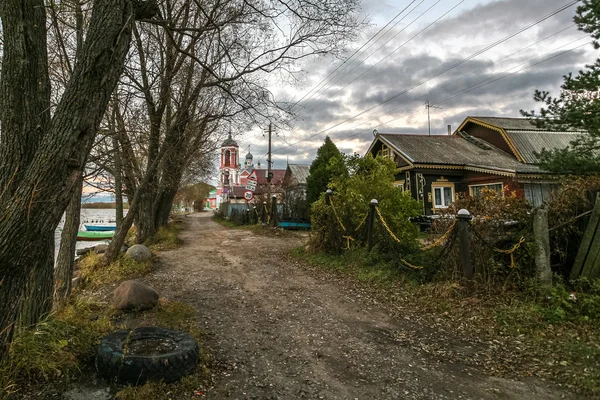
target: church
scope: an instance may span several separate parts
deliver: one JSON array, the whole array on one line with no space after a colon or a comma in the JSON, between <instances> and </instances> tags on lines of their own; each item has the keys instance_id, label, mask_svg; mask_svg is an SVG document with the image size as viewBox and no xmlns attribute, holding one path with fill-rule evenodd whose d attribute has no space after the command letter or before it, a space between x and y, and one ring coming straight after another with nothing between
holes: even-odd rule
<instances>
[{"instance_id":1,"label":"church","mask_svg":"<svg viewBox=\"0 0 600 400\"><path fill-rule=\"evenodd\" d=\"M217 208L222 202L237 203L247 203L244 197L245 187L249 176L254 172L257 179L257 187L255 191L255 198L250 202L266 201L266 194L268 191L267 168L261 168L260 160L254 166L253 155L249 152L246 154L243 166L240 164L239 155L239 146L229 133L228 138L222 143L220 151L220 164L218 177L219 181L217 187ZM286 169L271 169L272 176L271 183L271 193L281 198L283 194L283 180L285 175Z\"/></svg>"}]
</instances>

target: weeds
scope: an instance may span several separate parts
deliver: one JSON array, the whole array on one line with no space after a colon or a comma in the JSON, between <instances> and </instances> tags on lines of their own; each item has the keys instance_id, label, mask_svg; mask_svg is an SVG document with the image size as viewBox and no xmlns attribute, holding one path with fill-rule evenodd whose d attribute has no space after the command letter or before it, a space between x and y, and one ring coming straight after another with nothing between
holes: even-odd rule
<instances>
[{"instance_id":1,"label":"weeds","mask_svg":"<svg viewBox=\"0 0 600 400\"><path fill-rule=\"evenodd\" d=\"M0 398L18 390L24 385L41 381L66 384L80 373L82 363L93 357L100 338L114 329L109 318L110 311L98 304L80 301L76 301L64 308L61 312L51 315L31 328L17 333L11 345L9 358L0 368L0 391Z\"/></svg>"},{"instance_id":2,"label":"weeds","mask_svg":"<svg viewBox=\"0 0 600 400\"><path fill-rule=\"evenodd\" d=\"M166 250L171 250L179 247L183 242L183 241L177 237L183 228L181 222L175 221L169 223L168 227L160 227L157 233L153 237L146 241L146 245L153 250L161 251Z\"/></svg>"},{"instance_id":3,"label":"weeds","mask_svg":"<svg viewBox=\"0 0 600 400\"><path fill-rule=\"evenodd\" d=\"M81 272L81 276L87 285L94 287L104 284L115 282L142 276L148 274L152 269L152 264L151 260L140 262L126 257L122 257L107 266L101 266L100 263L102 256L94 253L90 253L78 261L79 268Z\"/></svg>"}]
</instances>

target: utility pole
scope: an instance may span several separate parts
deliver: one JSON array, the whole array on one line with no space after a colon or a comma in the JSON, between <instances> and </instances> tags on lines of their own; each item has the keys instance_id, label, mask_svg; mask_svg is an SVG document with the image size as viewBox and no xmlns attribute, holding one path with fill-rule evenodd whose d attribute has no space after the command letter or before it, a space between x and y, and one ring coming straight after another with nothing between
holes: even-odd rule
<instances>
[{"instance_id":1,"label":"utility pole","mask_svg":"<svg viewBox=\"0 0 600 400\"><path fill-rule=\"evenodd\" d=\"M441 109L441 107L435 106L430 104L428 99L425 104L425 106L427 110L428 128L428 134L431 135L430 118L430 108Z\"/></svg>"},{"instance_id":2,"label":"utility pole","mask_svg":"<svg viewBox=\"0 0 600 400\"><path fill-rule=\"evenodd\" d=\"M268 186L268 196L269 202L271 199L271 184L272 174L271 169L272 165L271 156L271 143L272 129L272 125L273 124L269 123L268 134L268 160L267 158L268 165L267 178Z\"/></svg>"}]
</instances>

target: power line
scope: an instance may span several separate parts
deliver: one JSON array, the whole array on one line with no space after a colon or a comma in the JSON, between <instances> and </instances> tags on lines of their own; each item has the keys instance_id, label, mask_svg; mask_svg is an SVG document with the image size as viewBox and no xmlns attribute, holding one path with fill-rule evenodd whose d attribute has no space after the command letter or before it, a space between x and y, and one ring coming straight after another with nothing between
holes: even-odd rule
<instances>
[{"instance_id":1,"label":"power line","mask_svg":"<svg viewBox=\"0 0 600 400\"><path fill-rule=\"evenodd\" d=\"M550 60L582 47L592 42L586 42L580 45L543 59L538 62L531 64L531 62L544 56L554 52L559 49L588 37L589 36L585 35L534 58L526 62L513 67L506 71L501 76L494 78L490 78L453 93L449 96L435 101L436 104L440 104L460 95L469 92L496 82L503 79ZM377 128L381 126L397 120L403 118L407 117L407 115L402 116L391 119L371 128ZM345 136L343 137L347 139L370 132L368 131L362 131L351 135ZM525 66L516 71L507 72L522 66ZM414 115L416 111L408 115L409 116ZM431 92L426 95L422 96L423 97L430 95ZM362 123L354 127L359 127Z\"/></svg>"},{"instance_id":2,"label":"power line","mask_svg":"<svg viewBox=\"0 0 600 400\"><path fill-rule=\"evenodd\" d=\"M495 61L489 63L441 86L436 87L432 90L414 99L402 104L406 104L416 102L421 99L429 97L434 93L446 87L465 79L470 76L493 65L505 60L540 43L549 39L577 25L572 24L548 36L503 57ZM541 57L578 41L588 36L585 35L541 55L527 61L530 62ZM377 128L388 123L395 121L406 116L398 117L375 126L372 128ZM415 111L408 115L408 117L415 114L421 106L419 105ZM352 129L364 124L363 122L351 128ZM348 137L352 137L365 132L361 132ZM518 65L520 66L526 64L526 63ZM435 102L439 104L439 101Z\"/></svg>"},{"instance_id":3,"label":"power line","mask_svg":"<svg viewBox=\"0 0 600 400\"><path fill-rule=\"evenodd\" d=\"M372 41L387 27L405 11L411 5L418 0L414 0L397 14L382 28L366 42L349 57L345 60L334 70L322 80L306 94L293 104L290 111L311 93L344 65L348 62L368 44ZM403 20L402 19L395 24L394 24L390 30Z\"/></svg>"},{"instance_id":4,"label":"power line","mask_svg":"<svg viewBox=\"0 0 600 400\"><path fill-rule=\"evenodd\" d=\"M474 53L468 57L437 73L429 77L422 80L409 88L402 91L384 101L357 114L345 120L307 137L292 144L294 145L322 134L330 130L354 119L384 105L419 86L432 80L483 53L534 26L567 9L579 2L581 0L575 0L545 16L533 23L504 38L497 41ZM278 151L284 148L274 149L274 151Z\"/></svg>"},{"instance_id":5,"label":"power line","mask_svg":"<svg viewBox=\"0 0 600 400\"><path fill-rule=\"evenodd\" d=\"M430 9L442 0L438 0L435 4L428 9L391 37L384 43L373 52L370 54L363 60L357 63L353 68L346 72L338 78L333 81L334 78L330 78L332 82L312 94L307 100L307 102L316 95L319 91L323 92L331 87L336 83L349 74L361 65L375 53L405 30L416 21L426 14ZM390 31L401 22L409 15L419 6L425 1L421 0L419 4L418 4L412 9L404 16L391 27L386 34ZM364 49L363 53L371 47L376 42L374 42ZM409 7L412 3L411 2L405 9ZM358 57L357 59L354 61L358 61ZM303 113L306 115L306 111Z\"/></svg>"},{"instance_id":6,"label":"power line","mask_svg":"<svg viewBox=\"0 0 600 400\"><path fill-rule=\"evenodd\" d=\"M428 78L403 92L402 92L386 101L390 101L427 82L439 76L448 71L457 67L499 45L520 34L536 25L569 8L581 0L575 0L545 16L531 24L522 28L518 31L502 39L501 39L474 53L465 59L462 60L433 76ZM345 88L369 71L394 52L407 43L405 42L399 47L387 56L382 59L337 91L330 97L322 101L309 111L310 112L337 93ZM449 13L452 9L448 11Z\"/></svg>"},{"instance_id":7,"label":"power line","mask_svg":"<svg viewBox=\"0 0 600 400\"><path fill-rule=\"evenodd\" d=\"M391 52L364 71L349 82L340 88L334 93L320 102L315 106L306 112L305 115L312 111L344 89L374 68L376 66L400 49L430 27L452 11L466 0L462 0L453 7L420 31L396 48ZM435 3L428 9L404 28L398 34L403 31L441 1L439 0ZM384 46L381 46L367 57L367 59L371 56L381 48ZM348 72L349 73L356 69L360 64ZM390 39L390 40L397 36L396 35ZM388 43L386 42L384 45ZM349 74L345 74L345 76ZM336 83L339 81L338 79Z\"/></svg>"}]
</instances>

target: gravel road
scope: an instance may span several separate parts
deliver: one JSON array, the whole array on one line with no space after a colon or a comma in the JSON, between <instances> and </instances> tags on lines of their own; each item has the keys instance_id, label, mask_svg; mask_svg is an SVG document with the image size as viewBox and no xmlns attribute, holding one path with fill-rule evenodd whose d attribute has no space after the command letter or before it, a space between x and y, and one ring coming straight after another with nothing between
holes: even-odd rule
<instances>
[{"instance_id":1,"label":"gravel road","mask_svg":"<svg viewBox=\"0 0 600 400\"><path fill-rule=\"evenodd\" d=\"M204 398L213 399L555 399L574 397L545 382L533 379L520 381L488 376L471 366L441 360L416 350L401 339L407 335L432 334L429 326L417 326L368 293L349 283L298 265L284 256L286 251L301 244L300 238L259 236L249 231L226 228L212 221L210 213L198 213L186 217L186 229L180 235L185 245L173 251L160 252L163 267L145 279L168 299L190 303L197 309L205 336L205 344L212 359L213 387L206 391Z\"/></svg>"}]
</instances>

